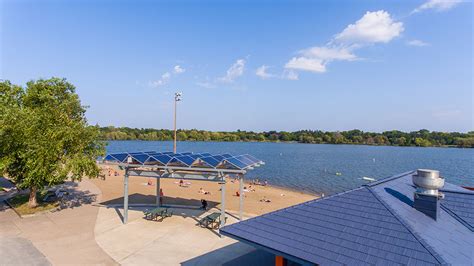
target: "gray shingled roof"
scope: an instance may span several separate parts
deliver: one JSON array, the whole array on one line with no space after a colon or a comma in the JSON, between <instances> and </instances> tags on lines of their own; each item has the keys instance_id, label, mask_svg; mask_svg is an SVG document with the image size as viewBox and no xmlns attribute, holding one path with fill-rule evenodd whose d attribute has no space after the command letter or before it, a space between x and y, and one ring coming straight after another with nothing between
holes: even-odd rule
<instances>
[{"instance_id":1,"label":"gray shingled roof","mask_svg":"<svg viewBox=\"0 0 474 266\"><path fill-rule=\"evenodd\" d=\"M302 262L307 262L325 265L350 264L354 265L369 264L389 265L394 264L419 265L448 264L473 264L472 248L474 244L473 234L467 226L458 220L463 219L468 224L472 221L474 206L465 204L472 200L474 196L457 187L451 192L445 192L446 197L441 206L451 210L441 212L441 218L435 221L411 207L414 189L411 183L411 173L405 173L353 190L333 196L311 201L247 220L222 228L221 233L226 235ZM454 188L449 183L448 188ZM452 217L453 213L458 217Z\"/></svg>"},{"instance_id":2,"label":"gray shingled roof","mask_svg":"<svg viewBox=\"0 0 474 266\"><path fill-rule=\"evenodd\" d=\"M471 206L474 206L474 198L473 193L464 193L448 191L442 191L445 195L445 199L443 200L441 204L444 209L449 212L453 215L453 217L457 218L469 228L474 233L474 208Z\"/></svg>"}]
</instances>

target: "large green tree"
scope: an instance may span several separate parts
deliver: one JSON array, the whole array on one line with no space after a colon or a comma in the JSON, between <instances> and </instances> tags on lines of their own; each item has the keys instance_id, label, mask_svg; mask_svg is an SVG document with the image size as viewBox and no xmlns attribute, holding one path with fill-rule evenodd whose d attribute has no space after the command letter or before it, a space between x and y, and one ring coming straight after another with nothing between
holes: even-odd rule
<instances>
[{"instance_id":1,"label":"large green tree","mask_svg":"<svg viewBox=\"0 0 474 266\"><path fill-rule=\"evenodd\" d=\"M104 145L99 139L99 127L88 125L85 115L85 107L81 105L79 98L75 91L75 87L64 79L53 78L45 80L42 79L28 82L24 88L12 84L8 81L0 81L0 172L9 175L20 189L30 189L29 207L37 207L36 192L43 187L60 183L67 179L78 180L85 176L96 177L100 171L95 161L97 157L104 154Z\"/></svg>"}]
</instances>

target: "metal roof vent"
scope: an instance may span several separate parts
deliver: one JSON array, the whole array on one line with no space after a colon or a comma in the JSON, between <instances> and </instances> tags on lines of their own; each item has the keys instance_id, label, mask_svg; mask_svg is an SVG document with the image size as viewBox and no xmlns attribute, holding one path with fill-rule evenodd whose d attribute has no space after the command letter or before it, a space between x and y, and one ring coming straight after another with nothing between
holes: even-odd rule
<instances>
[{"instance_id":1,"label":"metal roof vent","mask_svg":"<svg viewBox=\"0 0 474 266\"><path fill-rule=\"evenodd\" d=\"M432 218L435 220L439 217L440 204L439 200L445 196L437 190L441 189L444 185L445 179L439 175L439 171L426 169L418 169L416 174L412 175L412 180L417 189L414 195L414 208Z\"/></svg>"}]
</instances>

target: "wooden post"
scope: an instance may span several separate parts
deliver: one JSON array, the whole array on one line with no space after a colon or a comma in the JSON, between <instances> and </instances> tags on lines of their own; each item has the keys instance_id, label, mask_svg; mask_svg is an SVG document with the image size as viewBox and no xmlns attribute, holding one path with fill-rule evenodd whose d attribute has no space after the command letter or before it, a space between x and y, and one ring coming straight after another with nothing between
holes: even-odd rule
<instances>
[{"instance_id":1,"label":"wooden post","mask_svg":"<svg viewBox=\"0 0 474 266\"><path fill-rule=\"evenodd\" d=\"M275 256L275 266L286 266L286 259L284 257L280 256Z\"/></svg>"}]
</instances>

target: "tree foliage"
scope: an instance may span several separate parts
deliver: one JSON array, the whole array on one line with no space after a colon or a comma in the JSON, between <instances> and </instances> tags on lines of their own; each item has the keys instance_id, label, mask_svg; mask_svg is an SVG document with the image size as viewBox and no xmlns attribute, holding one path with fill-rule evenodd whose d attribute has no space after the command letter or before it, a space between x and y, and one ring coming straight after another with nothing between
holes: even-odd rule
<instances>
[{"instance_id":1,"label":"tree foliage","mask_svg":"<svg viewBox=\"0 0 474 266\"><path fill-rule=\"evenodd\" d=\"M178 130L178 140L183 141L227 141L282 142L316 143L339 144L387 145L396 146L418 146L422 147L435 146L446 146L474 148L474 132L465 133L449 132L440 132L430 131L423 129L418 131L408 132L403 132L395 130L381 133L366 132L359 130L353 130L337 132L328 132L316 130L304 130L293 132L278 131L256 132L249 131L223 132L212 132L201 130L191 129L193 130ZM157 140L164 141L173 139L173 131L165 129L142 129L123 127L118 128L110 126L101 128L101 135L104 140Z\"/></svg>"},{"instance_id":2,"label":"tree foliage","mask_svg":"<svg viewBox=\"0 0 474 266\"><path fill-rule=\"evenodd\" d=\"M30 188L30 206L34 207L37 203L35 198L37 189L41 189L46 185L52 185L62 182L68 178L79 181L84 175L97 176L99 172L96 162L96 158L104 153L104 143L99 140L100 132L98 127L89 126L85 118L85 107L81 106L79 98L75 91L75 87L64 79L54 78L46 80L29 81L25 88L14 85L7 81L0 81L0 171L12 178L20 188Z\"/></svg>"}]
</instances>

